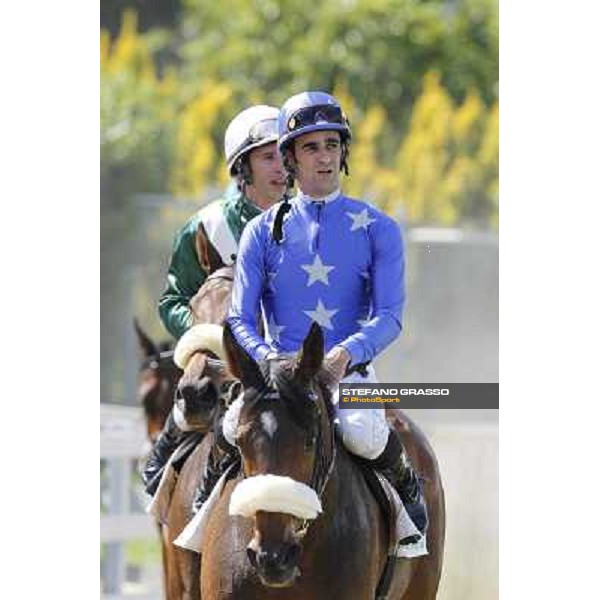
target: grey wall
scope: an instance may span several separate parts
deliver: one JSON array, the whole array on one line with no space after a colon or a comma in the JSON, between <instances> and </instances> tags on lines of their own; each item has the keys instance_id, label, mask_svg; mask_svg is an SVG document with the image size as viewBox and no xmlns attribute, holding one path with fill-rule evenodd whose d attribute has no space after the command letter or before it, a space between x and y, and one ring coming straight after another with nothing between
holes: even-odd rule
<instances>
[{"instance_id":1,"label":"grey wall","mask_svg":"<svg viewBox=\"0 0 600 600\"><path fill-rule=\"evenodd\" d=\"M458 230L415 229L407 231L407 302L404 315L404 329L400 336L375 362L380 381L457 383L462 382L498 382L498 236L493 233L471 233Z\"/></svg>"}]
</instances>

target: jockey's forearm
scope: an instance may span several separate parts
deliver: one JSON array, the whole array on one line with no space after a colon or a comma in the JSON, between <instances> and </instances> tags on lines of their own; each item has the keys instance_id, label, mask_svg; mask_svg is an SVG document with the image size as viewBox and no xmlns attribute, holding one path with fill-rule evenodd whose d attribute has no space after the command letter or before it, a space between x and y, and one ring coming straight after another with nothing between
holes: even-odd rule
<instances>
[{"instance_id":1,"label":"jockey's forearm","mask_svg":"<svg viewBox=\"0 0 600 600\"><path fill-rule=\"evenodd\" d=\"M177 296L173 296L165 294L161 298L159 302L159 314L162 322L166 329L175 339L179 339L192 324L192 315L188 303L189 301Z\"/></svg>"},{"instance_id":2,"label":"jockey's forearm","mask_svg":"<svg viewBox=\"0 0 600 600\"><path fill-rule=\"evenodd\" d=\"M354 334L345 339L340 345L346 348L352 357L351 366L371 361L397 338L402 328L402 316L405 299L404 274L404 249L400 228L390 220L381 222L379 232L374 232L373 241L372 292L372 317Z\"/></svg>"},{"instance_id":3,"label":"jockey's forearm","mask_svg":"<svg viewBox=\"0 0 600 600\"><path fill-rule=\"evenodd\" d=\"M160 298L158 306L160 318L167 331L178 340L192 324L192 315L189 303L205 280L207 273L199 262L195 246L195 241L198 228L198 215L194 215L176 234L168 270L166 286Z\"/></svg>"},{"instance_id":4,"label":"jockey's forearm","mask_svg":"<svg viewBox=\"0 0 600 600\"><path fill-rule=\"evenodd\" d=\"M350 365L354 365L372 361L373 359L397 338L401 331L401 327L400 320L390 312L385 311L380 313L370 320L356 333L343 340L339 345L343 346L349 353L351 357L351 361Z\"/></svg>"},{"instance_id":5,"label":"jockey's forearm","mask_svg":"<svg viewBox=\"0 0 600 600\"><path fill-rule=\"evenodd\" d=\"M227 320L230 325L235 336L238 342L255 361L264 360L271 351L271 348L259 334L255 326L249 322L245 322L242 317L231 312Z\"/></svg>"}]
</instances>

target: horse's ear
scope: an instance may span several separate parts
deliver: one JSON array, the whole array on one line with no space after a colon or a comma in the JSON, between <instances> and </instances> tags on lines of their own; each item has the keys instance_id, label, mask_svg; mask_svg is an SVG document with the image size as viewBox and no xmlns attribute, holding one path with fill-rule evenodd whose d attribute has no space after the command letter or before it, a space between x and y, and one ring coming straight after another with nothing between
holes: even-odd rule
<instances>
[{"instance_id":1,"label":"horse's ear","mask_svg":"<svg viewBox=\"0 0 600 600\"><path fill-rule=\"evenodd\" d=\"M154 343L141 327L136 317L134 317L133 322L134 326L137 336L139 345L145 357L155 356L159 353Z\"/></svg>"},{"instance_id":2,"label":"horse's ear","mask_svg":"<svg viewBox=\"0 0 600 600\"><path fill-rule=\"evenodd\" d=\"M257 389L264 385L264 380L258 364L254 360L237 341L229 324L227 321L223 328L223 344L230 371L236 378L240 380L245 388L253 387Z\"/></svg>"},{"instance_id":3,"label":"horse's ear","mask_svg":"<svg viewBox=\"0 0 600 600\"><path fill-rule=\"evenodd\" d=\"M324 357L324 337L321 327L314 321L304 341L296 367L294 371L294 376L304 380L310 380L316 375L321 367Z\"/></svg>"}]
</instances>

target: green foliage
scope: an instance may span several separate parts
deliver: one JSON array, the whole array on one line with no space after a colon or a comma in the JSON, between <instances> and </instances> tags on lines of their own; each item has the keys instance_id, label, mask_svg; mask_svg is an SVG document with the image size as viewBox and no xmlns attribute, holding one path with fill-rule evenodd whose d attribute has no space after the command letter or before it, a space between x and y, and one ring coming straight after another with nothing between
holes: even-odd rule
<instances>
[{"instance_id":1,"label":"green foliage","mask_svg":"<svg viewBox=\"0 0 600 600\"><path fill-rule=\"evenodd\" d=\"M366 109L375 95L398 127L419 93L423 77L428 70L434 69L443 74L443 82L455 100L462 100L471 86L479 90L487 104L495 98L497 77L497 10L495 2L487 0L460 2L453 11L445 1L385 0L336 0L308 5L302 0L231 0L226 3L187 0L182 53L192 71L201 65L204 76L229 82L241 97L246 97L248 89L266 90L277 104L299 89L331 89L340 78L347 82L349 92L362 109Z\"/></svg>"},{"instance_id":2,"label":"green foliage","mask_svg":"<svg viewBox=\"0 0 600 600\"><path fill-rule=\"evenodd\" d=\"M112 204L121 204L130 193L148 191L167 191L168 175L171 166L170 155L173 142L173 127L178 101L176 90L171 81L173 75L169 73L161 81L157 78L152 54L166 43L167 38L164 33L156 32L142 36L137 32L137 15L132 12L125 12L120 36L111 44L108 33L101 33L101 178L104 200Z\"/></svg>"},{"instance_id":3,"label":"green foliage","mask_svg":"<svg viewBox=\"0 0 600 600\"><path fill-rule=\"evenodd\" d=\"M221 143L226 123L238 111L254 102L281 104L289 95L305 89L334 90L349 115L354 134L350 163L351 177L343 184L348 193L377 202L392 214L405 216L410 222L451 225L461 222L495 226L497 219L498 122L497 91L498 59L498 8L493 0L466 0L459 2L404 0L336 0L309 6L299 0L231 0L226 3L185 0L180 28L170 32L152 30L140 35L134 12L125 12L120 34L111 44L107 32L102 33L101 70L102 77L101 120L103 202L121 205L133 191L169 192L181 196L197 196L216 184L223 185L226 179ZM179 57L164 69L164 55Z\"/></svg>"}]
</instances>

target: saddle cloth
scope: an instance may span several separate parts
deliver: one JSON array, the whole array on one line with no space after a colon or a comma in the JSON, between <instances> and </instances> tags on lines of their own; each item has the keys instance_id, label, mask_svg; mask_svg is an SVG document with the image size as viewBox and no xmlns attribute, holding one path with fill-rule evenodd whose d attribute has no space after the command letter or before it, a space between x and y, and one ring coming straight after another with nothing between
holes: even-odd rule
<instances>
[{"instance_id":1,"label":"saddle cloth","mask_svg":"<svg viewBox=\"0 0 600 600\"><path fill-rule=\"evenodd\" d=\"M225 484L232 474L232 469L239 467L239 463L235 462L228 467L219 479L208 498L203 504L200 509L174 541L174 545L187 549L201 554L204 541L204 533L213 509L220 497Z\"/></svg>"},{"instance_id":2,"label":"saddle cloth","mask_svg":"<svg viewBox=\"0 0 600 600\"><path fill-rule=\"evenodd\" d=\"M385 476L378 472L371 470L373 475L372 482L368 480L370 487L376 481L384 495L387 506L381 506L388 521L390 540L388 548L388 555L403 558L414 558L428 554L426 542L426 536L421 535L409 515L395 488L391 484ZM380 494L374 493L380 504L384 502L383 498ZM404 543L402 541L410 538L415 539L413 543Z\"/></svg>"},{"instance_id":3,"label":"saddle cloth","mask_svg":"<svg viewBox=\"0 0 600 600\"><path fill-rule=\"evenodd\" d=\"M153 515L160 524L166 525L168 512L174 488L177 481L178 475L184 463L204 437L204 434L197 432L186 432L181 443L175 450L164 467L158 487L152 499L146 509L147 513Z\"/></svg>"}]
</instances>

